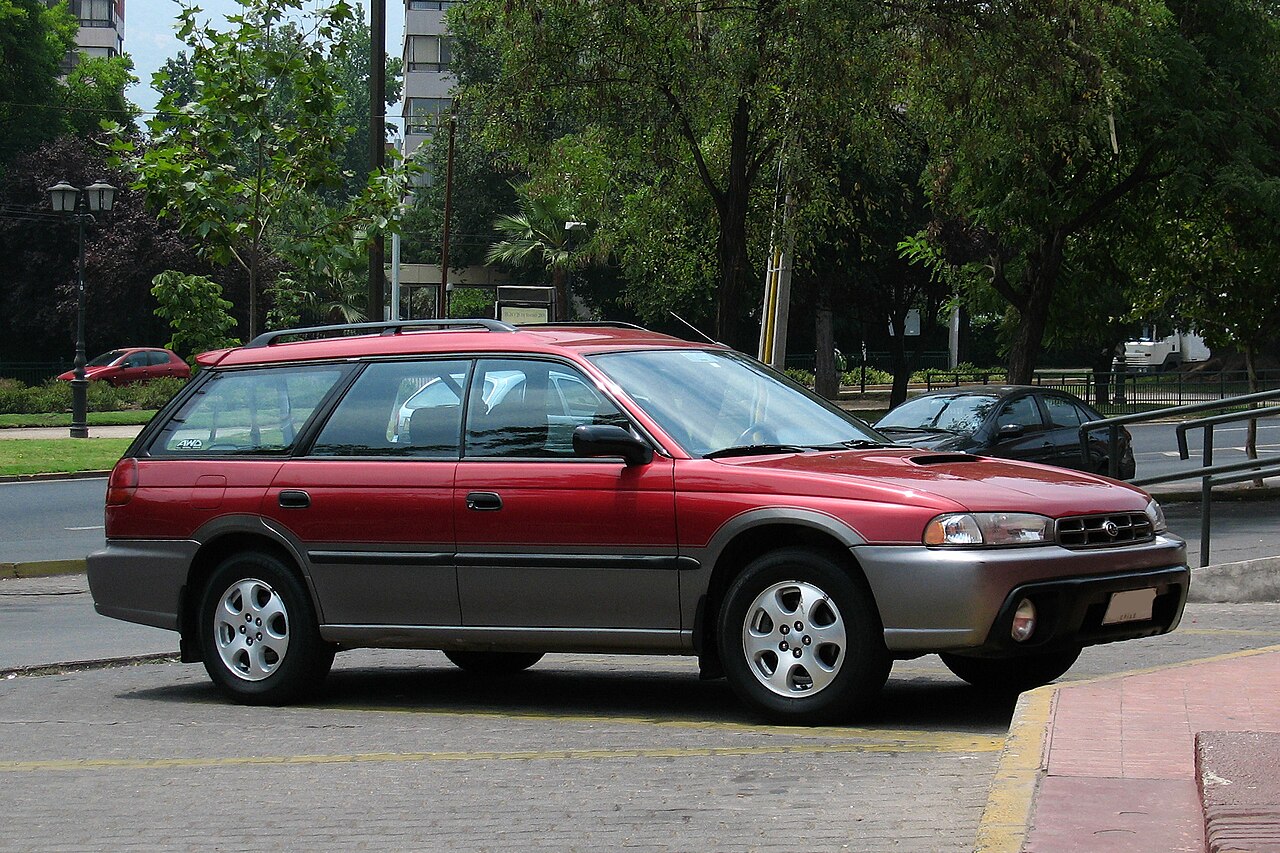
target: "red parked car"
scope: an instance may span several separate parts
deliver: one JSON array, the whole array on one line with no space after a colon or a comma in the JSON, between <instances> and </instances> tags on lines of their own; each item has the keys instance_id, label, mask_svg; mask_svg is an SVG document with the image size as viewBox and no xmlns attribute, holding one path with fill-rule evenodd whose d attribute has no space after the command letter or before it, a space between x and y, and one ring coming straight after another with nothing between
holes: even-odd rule
<instances>
[{"instance_id":1,"label":"red parked car","mask_svg":"<svg viewBox=\"0 0 1280 853\"><path fill-rule=\"evenodd\" d=\"M247 703L287 702L317 689L340 649L379 647L441 649L457 665L478 673L510 673L532 666L548 651L697 655L704 677L724 676L753 711L777 721L808 724L844 719L872 703L895 661L937 652L956 674L975 685L1019 690L1058 678L1087 645L1166 633L1180 620L1189 581L1183 542L1168 533L1158 504L1136 487L1085 472L899 446L759 362L723 347L689 343L633 327L604 324L515 327L495 321L420 321L280 332L200 357L202 372L142 432L109 477L105 547L88 558L89 582L100 614L179 631L182 660L199 661L230 698ZM404 423L405 402L432 384L450 390L418 398Z\"/></svg>"},{"instance_id":2,"label":"red parked car","mask_svg":"<svg viewBox=\"0 0 1280 853\"><path fill-rule=\"evenodd\" d=\"M86 379L105 381L117 386L168 376L186 379L190 377L191 371L189 365L172 351L162 348L122 348L105 353L88 362L85 368ZM69 381L75 378L75 370L70 370L58 376L59 380Z\"/></svg>"}]
</instances>

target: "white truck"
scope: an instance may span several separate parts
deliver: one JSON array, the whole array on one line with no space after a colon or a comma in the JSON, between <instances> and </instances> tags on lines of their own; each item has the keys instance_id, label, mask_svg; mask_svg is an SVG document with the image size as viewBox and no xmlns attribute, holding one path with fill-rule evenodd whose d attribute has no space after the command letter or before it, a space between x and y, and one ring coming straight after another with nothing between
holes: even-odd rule
<instances>
[{"instance_id":1,"label":"white truck","mask_svg":"<svg viewBox=\"0 0 1280 853\"><path fill-rule=\"evenodd\" d=\"M1144 327L1143 333L1139 339L1124 342L1124 360L1127 371L1150 372L1174 369L1183 364L1201 362L1209 359L1210 352L1202 337L1193 331L1189 332L1176 331L1158 338L1156 327Z\"/></svg>"}]
</instances>

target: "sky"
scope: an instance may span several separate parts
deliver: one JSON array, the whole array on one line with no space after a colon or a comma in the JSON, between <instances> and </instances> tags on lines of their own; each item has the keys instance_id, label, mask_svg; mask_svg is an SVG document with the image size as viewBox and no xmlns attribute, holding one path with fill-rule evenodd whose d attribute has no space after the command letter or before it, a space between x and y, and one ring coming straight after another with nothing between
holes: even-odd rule
<instances>
[{"instance_id":1,"label":"sky","mask_svg":"<svg viewBox=\"0 0 1280 853\"><path fill-rule=\"evenodd\" d=\"M135 73L140 82L127 91L127 97L144 112L154 111L160 96L151 86L152 75L169 59L185 48L175 35L176 19L179 7L176 0L126 0L124 19L124 51L134 59ZM386 0L387 29L386 44L390 55L400 55L403 36L405 7L403 0ZM193 0L203 10L202 19L224 21L227 14L236 12L241 7L233 0ZM388 119L394 121L399 112L398 108L388 108ZM369 16L369 2L359 2L364 7L366 22ZM308 6L323 5L312 1Z\"/></svg>"}]
</instances>

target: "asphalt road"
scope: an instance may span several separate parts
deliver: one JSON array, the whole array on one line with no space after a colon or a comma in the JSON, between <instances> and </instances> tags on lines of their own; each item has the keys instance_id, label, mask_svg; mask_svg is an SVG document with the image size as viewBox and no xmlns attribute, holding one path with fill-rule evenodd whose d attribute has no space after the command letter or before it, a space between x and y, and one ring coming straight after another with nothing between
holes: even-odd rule
<instances>
[{"instance_id":1,"label":"asphalt road","mask_svg":"<svg viewBox=\"0 0 1280 853\"><path fill-rule=\"evenodd\" d=\"M1134 424L1128 428L1132 436L1138 477L1150 477L1191 469L1200 465L1203 430L1189 430L1188 435L1190 458L1186 461L1179 460L1177 451L1176 424L1169 423ZM1247 458L1244 449L1246 426L1242 424L1228 424L1214 429L1214 465L1242 461ZM1274 420L1258 422L1258 457L1272 457L1280 463L1280 423ZM1192 489L1198 488L1198 480L1190 480L1181 486Z\"/></svg>"},{"instance_id":2,"label":"asphalt road","mask_svg":"<svg viewBox=\"0 0 1280 853\"><path fill-rule=\"evenodd\" d=\"M88 479L10 482L0 484L0 562L19 562L81 558L105 544L103 512L107 480L101 477Z\"/></svg>"}]
</instances>

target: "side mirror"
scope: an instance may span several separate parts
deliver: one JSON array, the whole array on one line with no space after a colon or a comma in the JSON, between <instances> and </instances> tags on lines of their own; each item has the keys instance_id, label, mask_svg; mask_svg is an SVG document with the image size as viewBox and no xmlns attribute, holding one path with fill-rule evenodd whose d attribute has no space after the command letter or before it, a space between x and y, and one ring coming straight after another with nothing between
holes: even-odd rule
<instances>
[{"instance_id":1,"label":"side mirror","mask_svg":"<svg viewBox=\"0 0 1280 853\"><path fill-rule=\"evenodd\" d=\"M1021 437L1026 431L1024 426L1019 424L1006 424L999 427L997 434L1000 439L1011 439Z\"/></svg>"},{"instance_id":2,"label":"side mirror","mask_svg":"<svg viewBox=\"0 0 1280 853\"><path fill-rule=\"evenodd\" d=\"M572 433L572 442L575 455L581 457L622 457L628 466L643 465L651 462L654 455L653 449L645 442L635 436L629 431L617 425L578 425Z\"/></svg>"}]
</instances>

